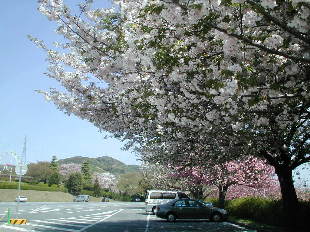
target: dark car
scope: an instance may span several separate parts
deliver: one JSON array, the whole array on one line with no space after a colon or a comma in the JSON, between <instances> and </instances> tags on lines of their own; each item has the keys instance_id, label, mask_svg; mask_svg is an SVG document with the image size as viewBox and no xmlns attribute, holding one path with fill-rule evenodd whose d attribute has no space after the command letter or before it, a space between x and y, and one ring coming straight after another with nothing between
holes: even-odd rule
<instances>
[{"instance_id":1,"label":"dark car","mask_svg":"<svg viewBox=\"0 0 310 232\"><path fill-rule=\"evenodd\" d=\"M213 206L212 204L200 201L189 199L179 199L177 200L173 200L165 204L159 205L156 208L156 216L162 218L166 219L171 222L173 222L177 219L209 219L216 222L221 221L227 219L227 211Z\"/></svg>"}]
</instances>

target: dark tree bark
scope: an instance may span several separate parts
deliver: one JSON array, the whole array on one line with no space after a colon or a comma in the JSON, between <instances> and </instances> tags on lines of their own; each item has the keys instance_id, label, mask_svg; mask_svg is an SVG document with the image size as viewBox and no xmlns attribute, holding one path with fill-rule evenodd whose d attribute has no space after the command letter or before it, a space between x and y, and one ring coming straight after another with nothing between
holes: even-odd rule
<instances>
[{"instance_id":1,"label":"dark tree bark","mask_svg":"<svg viewBox=\"0 0 310 232\"><path fill-rule=\"evenodd\" d=\"M284 166L277 166L275 167L275 171L278 177L280 185L282 197L283 205L284 217L284 221L287 225L288 226L293 227L298 226L297 224L296 217L298 214L298 200L293 181L292 172L291 168L283 165Z\"/></svg>"},{"instance_id":2,"label":"dark tree bark","mask_svg":"<svg viewBox=\"0 0 310 232\"><path fill-rule=\"evenodd\" d=\"M198 200L199 199L203 199L204 197L203 186L196 186L195 188L190 191L192 196L193 196L193 198Z\"/></svg>"},{"instance_id":3,"label":"dark tree bark","mask_svg":"<svg viewBox=\"0 0 310 232\"><path fill-rule=\"evenodd\" d=\"M219 196L218 200L219 202L219 206L220 208L224 208L225 204L226 195L227 193L228 187L227 185L221 186L223 185L219 185L218 188L219 192Z\"/></svg>"}]
</instances>

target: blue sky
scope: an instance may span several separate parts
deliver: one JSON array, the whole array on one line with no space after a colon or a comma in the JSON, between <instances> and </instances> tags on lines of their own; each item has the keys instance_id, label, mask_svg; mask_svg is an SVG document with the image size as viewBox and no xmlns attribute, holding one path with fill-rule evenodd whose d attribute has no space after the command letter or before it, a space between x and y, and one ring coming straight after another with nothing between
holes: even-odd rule
<instances>
[{"instance_id":1,"label":"blue sky","mask_svg":"<svg viewBox=\"0 0 310 232\"><path fill-rule=\"evenodd\" d=\"M92 157L96 157L104 155L108 155L121 161L127 164L138 164L135 154L121 150L122 144L118 141L114 139L104 139L104 134L99 133L97 129L93 125L74 116L67 116L56 108L52 103L48 102L39 94L34 91L38 89L47 90L51 87L59 87L57 82L48 78L43 74L46 70L47 65L45 53L28 40L27 35L30 34L43 40L49 43L59 40L60 37L54 32L56 25L50 21L37 10L37 0L11 0L2 2L1 6L0 23L0 107L0 153L12 151L21 153L23 148L24 136L27 135L27 158L28 162L33 162L45 160L49 161L55 154L59 159L78 155ZM78 1L71 0L64 2L69 2L70 5L75 5ZM100 0L102 7L109 1Z\"/></svg>"}]
</instances>

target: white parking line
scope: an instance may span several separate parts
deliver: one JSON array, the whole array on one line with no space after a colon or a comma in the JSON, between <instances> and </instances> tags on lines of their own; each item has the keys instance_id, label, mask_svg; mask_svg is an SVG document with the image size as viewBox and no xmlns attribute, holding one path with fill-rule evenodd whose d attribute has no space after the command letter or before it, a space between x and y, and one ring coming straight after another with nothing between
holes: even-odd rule
<instances>
[{"instance_id":1,"label":"white parking line","mask_svg":"<svg viewBox=\"0 0 310 232\"><path fill-rule=\"evenodd\" d=\"M43 223L49 224L60 225L64 225L72 227L76 227L81 228L85 226L86 225L75 225L69 224L71 225L64 223L60 223L47 221L37 220L33 220L34 222ZM70 221L68 222L72 222L74 221Z\"/></svg>"},{"instance_id":2,"label":"white parking line","mask_svg":"<svg viewBox=\"0 0 310 232\"><path fill-rule=\"evenodd\" d=\"M150 218L151 215L149 214L147 217L147 222L146 227L144 232L148 232L149 228Z\"/></svg>"},{"instance_id":3,"label":"white parking line","mask_svg":"<svg viewBox=\"0 0 310 232\"><path fill-rule=\"evenodd\" d=\"M29 232L29 230L23 228L10 226L8 225L1 225L0 228L6 228L11 230L22 231Z\"/></svg>"},{"instance_id":4,"label":"white parking line","mask_svg":"<svg viewBox=\"0 0 310 232\"><path fill-rule=\"evenodd\" d=\"M100 223L105 220L122 211L125 209L121 209L116 212L110 215L96 223L88 226L80 230L79 232L82 232L91 227L95 225Z\"/></svg>"},{"instance_id":5,"label":"white parking line","mask_svg":"<svg viewBox=\"0 0 310 232\"><path fill-rule=\"evenodd\" d=\"M115 210L111 210L113 211L108 211L94 214L88 215L86 216L96 215L100 215L109 214L115 212Z\"/></svg>"},{"instance_id":6,"label":"white parking line","mask_svg":"<svg viewBox=\"0 0 310 232\"><path fill-rule=\"evenodd\" d=\"M82 221L80 222L75 219L67 220L69 219L48 219L50 220L58 222L57 221L63 222L74 223L86 224L83 222L85 221Z\"/></svg>"},{"instance_id":7,"label":"white parking line","mask_svg":"<svg viewBox=\"0 0 310 232\"><path fill-rule=\"evenodd\" d=\"M37 213L37 211L42 209L46 209L47 208L43 208L46 206L41 206L39 207L34 209L29 213Z\"/></svg>"},{"instance_id":8,"label":"white parking line","mask_svg":"<svg viewBox=\"0 0 310 232\"><path fill-rule=\"evenodd\" d=\"M228 222L224 222L221 224L228 225L229 225L239 229L246 229L246 228L232 223Z\"/></svg>"},{"instance_id":9,"label":"white parking line","mask_svg":"<svg viewBox=\"0 0 310 232\"><path fill-rule=\"evenodd\" d=\"M35 227L39 227L51 229L56 230L68 232L78 232L79 230L74 229L62 228L50 226L38 224L31 224L33 223L29 224L31 223L27 224Z\"/></svg>"}]
</instances>

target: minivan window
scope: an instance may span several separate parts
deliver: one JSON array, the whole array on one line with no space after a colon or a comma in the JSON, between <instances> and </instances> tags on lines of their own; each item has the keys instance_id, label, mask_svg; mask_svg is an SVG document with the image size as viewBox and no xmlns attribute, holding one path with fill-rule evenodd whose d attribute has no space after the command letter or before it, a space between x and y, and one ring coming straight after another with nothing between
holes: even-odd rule
<instances>
[{"instance_id":1,"label":"minivan window","mask_svg":"<svg viewBox=\"0 0 310 232\"><path fill-rule=\"evenodd\" d=\"M162 196L163 194L163 199L175 199L176 198L176 194L174 193L163 193Z\"/></svg>"},{"instance_id":2,"label":"minivan window","mask_svg":"<svg viewBox=\"0 0 310 232\"><path fill-rule=\"evenodd\" d=\"M162 199L162 193L158 192L152 192L150 196L150 199Z\"/></svg>"}]
</instances>

